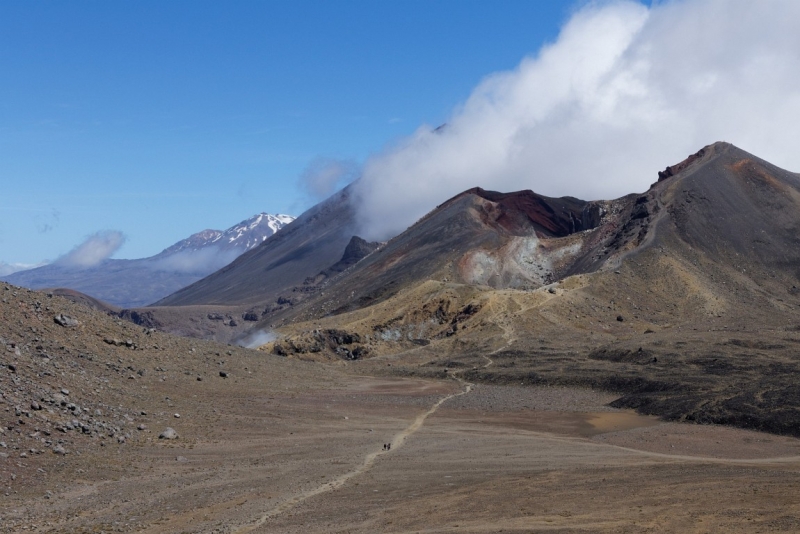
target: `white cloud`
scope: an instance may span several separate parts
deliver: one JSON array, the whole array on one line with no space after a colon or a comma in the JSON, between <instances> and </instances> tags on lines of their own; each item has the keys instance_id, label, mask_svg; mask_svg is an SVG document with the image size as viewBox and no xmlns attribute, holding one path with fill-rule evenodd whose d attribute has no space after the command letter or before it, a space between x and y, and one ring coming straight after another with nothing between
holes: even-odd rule
<instances>
[{"instance_id":1,"label":"white cloud","mask_svg":"<svg viewBox=\"0 0 800 534\"><path fill-rule=\"evenodd\" d=\"M305 192L314 200L318 201L326 198L354 179L358 171L358 167L355 162L330 158L318 157L309 164L300 176L300 183Z\"/></svg>"},{"instance_id":2,"label":"white cloud","mask_svg":"<svg viewBox=\"0 0 800 534\"><path fill-rule=\"evenodd\" d=\"M489 75L452 114L446 127L436 132L427 125L393 147L367 161L356 189L362 235L369 239L384 239L400 232L443 200L474 185L503 191L530 189L549 196L570 195L585 199L610 198L645 190L657 177L657 171L716 141L727 141L790 170L800 169L800 152L796 147L800 130L800 3L794 0L754 2L746 0L697 0L660 2L651 7L628 1L591 3L572 15L555 42L524 59L515 70Z\"/></svg>"},{"instance_id":3,"label":"white cloud","mask_svg":"<svg viewBox=\"0 0 800 534\"><path fill-rule=\"evenodd\" d=\"M57 259L54 263L67 267L76 268L88 268L99 264L104 260L109 258L121 247L125 240L124 236L120 231L107 230L98 232L89 236L85 241L78 245L69 252Z\"/></svg>"},{"instance_id":4,"label":"white cloud","mask_svg":"<svg viewBox=\"0 0 800 534\"><path fill-rule=\"evenodd\" d=\"M238 257L240 251L234 250L230 250L224 251L215 246L208 247L196 250L189 249L166 255L153 262L152 266L153 270L184 273L204 276L213 272L227 265Z\"/></svg>"}]
</instances>

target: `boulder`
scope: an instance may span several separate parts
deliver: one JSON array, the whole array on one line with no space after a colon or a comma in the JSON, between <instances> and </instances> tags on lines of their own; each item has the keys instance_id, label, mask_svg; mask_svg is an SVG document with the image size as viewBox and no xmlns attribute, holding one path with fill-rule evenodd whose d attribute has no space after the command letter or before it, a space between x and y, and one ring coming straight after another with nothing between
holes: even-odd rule
<instances>
[{"instance_id":1,"label":"boulder","mask_svg":"<svg viewBox=\"0 0 800 534\"><path fill-rule=\"evenodd\" d=\"M178 438L178 434L173 428L169 427L166 428L166 429L159 434L159 439L165 439L169 440L176 439Z\"/></svg>"},{"instance_id":2,"label":"boulder","mask_svg":"<svg viewBox=\"0 0 800 534\"><path fill-rule=\"evenodd\" d=\"M54 318L54 322L59 325L63 327L75 327L79 325L79 321L76 319L70 316L62 314L57 314Z\"/></svg>"}]
</instances>

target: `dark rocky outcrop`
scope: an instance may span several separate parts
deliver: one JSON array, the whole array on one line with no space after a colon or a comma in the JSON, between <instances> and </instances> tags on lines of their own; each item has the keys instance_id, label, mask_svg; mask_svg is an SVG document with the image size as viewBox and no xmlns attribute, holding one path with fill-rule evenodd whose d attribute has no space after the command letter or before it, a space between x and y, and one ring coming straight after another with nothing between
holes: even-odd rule
<instances>
[{"instance_id":1,"label":"dark rocky outcrop","mask_svg":"<svg viewBox=\"0 0 800 534\"><path fill-rule=\"evenodd\" d=\"M706 148L703 148L696 153L691 155L681 162L675 165L666 167L664 171L658 171L658 183L680 173L705 156L706 152Z\"/></svg>"},{"instance_id":2,"label":"dark rocky outcrop","mask_svg":"<svg viewBox=\"0 0 800 534\"><path fill-rule=\"evenodd\" d=\"M133 323L148 328L161 328L162 326L161 322L156 318L155 314L150 311L125 309L118 313L120 317Z\"/></svg>"},{"instance_id":3,"label":"dark rocky outcrop","mask_svg":"<svg viewBox=\"0 0 800 534\"><path fill-rule=\"evenodd\" d=\"M376 242L369 242L357 236L353 236L345 249L343 256L339 261L323 271L311 280L315 283L343 272L369 255L379 248L380 243Z\"/></svg>"}]
</instances>

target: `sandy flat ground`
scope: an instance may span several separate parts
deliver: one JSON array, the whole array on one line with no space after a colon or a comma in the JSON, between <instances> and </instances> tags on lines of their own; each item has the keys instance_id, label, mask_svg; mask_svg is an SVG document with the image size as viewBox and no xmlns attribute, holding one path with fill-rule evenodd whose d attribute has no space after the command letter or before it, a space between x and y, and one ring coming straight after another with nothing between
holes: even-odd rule
<instances>
[{"instance_id":1,"label":"sandy flat ground","mask_svg":"<svg viewBox=\"0 0 800 534\"><path fill-rule=\"evenodd\" d=\"M746 532L797 531L800 527L800 440L726 428L668 423L605 406L614 396L589 390L472 385L455 380L440 381L346 375L332 368L320 372L318 366L294 364L295 369L272 380L244 382L238 388L216 392L213 402L181 397L175 392L170 400L196 422L183 426L181 438L173 442L154 440L132 447L107 448L87 459L80 472L66 470L49 495L19 498L4 510L5 531L72 532L339 532L343 533L406 532ZM292 378L292 389L283 385Z\"/></svg>"},{"instance_id":2,"label":"sandy flat ground","mask_svg":"<svg viewBox=\"0 0 800 534\"><path fill-rule=\"evenodd\" d=\"M257 532L522 532L545 531L574 532L644 532L793 531L800 527L798 499L800 495L800 441L733 429L671 424L606 407L607 395L578 390L477 386L471 392L443 404L401 448L386 454L367 471L336 491L316 495L264 523Z\"/></svg>"}]
</instances>

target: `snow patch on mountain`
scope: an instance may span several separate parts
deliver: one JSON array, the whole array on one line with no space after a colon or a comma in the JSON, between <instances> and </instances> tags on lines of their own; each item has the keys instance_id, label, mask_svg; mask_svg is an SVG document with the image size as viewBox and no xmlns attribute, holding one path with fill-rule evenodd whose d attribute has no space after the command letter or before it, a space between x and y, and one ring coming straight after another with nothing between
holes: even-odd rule
<instances>
[{"instance_id":1,"label":"snow patch on mountain","mask_svg":"<svg viewBox=\"0 0 800 534\"><path fill-rule=\"evenodd\" d=\"M234 226L222 233L217 240L224 241L229 247L235 247L241 249L241 253L247 251L261 243L280 229L294 220L294 217L282 214L274 215L264 213L260 213Z\"/></svg>"},{"instance_id":2,"label":"snow patch on mountain","mask_svg":"<svg viewBox=\"0 0 800 534\"><path fill-rule=\"evenodd\" d=\"M289 215L281 214L274 215L262 212L231 227L224 231L207 229L197 233L175 244L161 252L157 257L162 257L185 251L198 251L213 246L221 252L235 251L237 255L245 252L258 245L286 225L292 222L295 218Z\"/></svg>"},{"instance_id":3,"label":"snow patch on mountain","mask_svg":"<svg viewBox=\"0 0 800 534\"><path fill-rule=\"evenodd\" d=\"M245 252L259 245L287 224L293 221L294 217L282 214L274 215L266 213L260 213L223 231L208 229L197 233L169 247L153 258L152 266L154 270L206 275L223 267Z\"/></svg>"}]
</instances>

